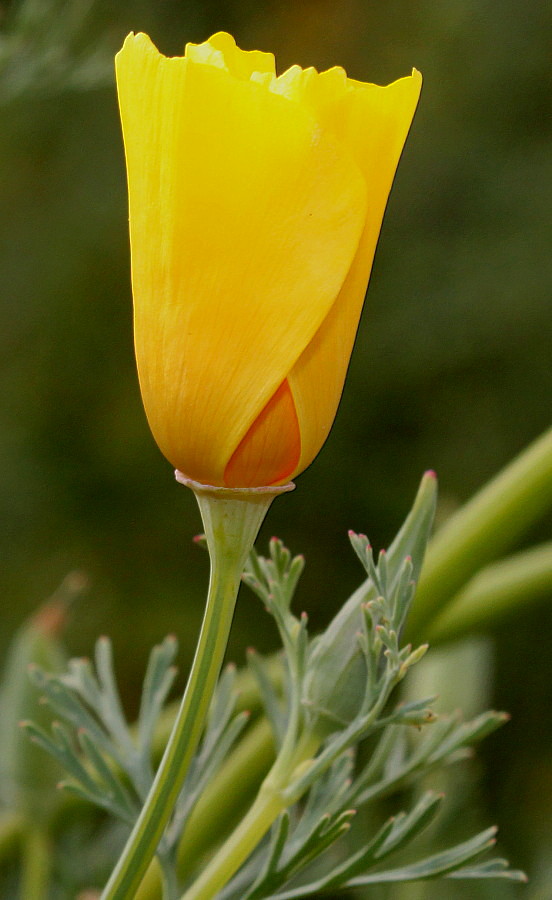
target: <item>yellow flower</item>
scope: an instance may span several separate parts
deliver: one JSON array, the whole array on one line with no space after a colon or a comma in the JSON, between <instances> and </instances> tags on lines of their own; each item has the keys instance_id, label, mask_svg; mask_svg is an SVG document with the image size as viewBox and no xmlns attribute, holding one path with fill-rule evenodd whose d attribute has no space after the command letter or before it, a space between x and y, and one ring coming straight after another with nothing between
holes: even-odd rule
<instances>
[{"instance_id":1,"label":"yellow flower","mask_svg":"<svg viewBox=\"0 0 552 900\"><path fill-rule=\"evenodd\" d=\"M164 58L145 34L129 35L115 60L128 174L136 356L144 406L156 442L172 464L190 478L207 484L246 487L284 483L306 468L318 453L331 427L340 398L388 194L419 96L421 77L418 71L385 87L353 81L340 67L320 73L294 66L276 78L272 54L240 51L230 34L218 33L201 45L187 44L184 57Z\"/></svg>"}]
</instances>

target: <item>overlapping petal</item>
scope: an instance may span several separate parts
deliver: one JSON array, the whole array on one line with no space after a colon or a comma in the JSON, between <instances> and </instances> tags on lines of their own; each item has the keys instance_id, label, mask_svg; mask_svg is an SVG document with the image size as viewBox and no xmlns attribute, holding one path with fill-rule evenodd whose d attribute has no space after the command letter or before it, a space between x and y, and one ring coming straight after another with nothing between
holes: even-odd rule
<instances>
[{"instance_id":1,"label":"overlapping petal","mask_svg":"<svg viewBox=\"0 0 552 900\"><path fill-rule=\"evenodd\" d=\"M251 51L245 51L237 47L235 40L229 33L219 32L200 45L190 43L186 45L184 54L186 58L227 69L232 76L246 80L267 74L275 76L275 60L273 54L255 50Z\"/></svg>"},{"instance_id":2,"label":"overlapping petal","mask_svg":"<svg viewBox=\"0 0 552 900\"><path fill-rule=\"evenodd\" d=\"M288 482L297 470L301 456L301 435L293 396L287 380L282 384L256 419L237 447L225 469L223 482L230 487L257 485L261 486Z\"/></svg>"},{"instance_id":3,"label":"overlapping petal","mask_svg":"<svg viewBox=\"0 0 552 900\"><path fill-rule=\"evenodd\" d=\"M367 212L362 237L349 272L326 318L286 377L294 407L288 430L282 426L282 411L278 425L274 416L261 416L239 447L245 453L248 439L268 449L272 441L288 447L288 457L291 461L295 445L288 432L296 421L300 434L300 453L293 468L288 469L285 477L293 477L309 465L322 446L334 420L351 354L384 212L396 169L419 98L422 78L418 72L384 87L356 82L347 78L345 71L337 67L322 73L294 66L271 83L271 90L311 108L324 129L331 132L351 153L364 176L367 189ZM248 457L253 458L253 451L249 448Z\"/></svg>"},{"instance_id":4,"label":"overlapping petal","mask_svg":"<svg viewBox=\"0 0 552 900\"><path fill-rule=\"evenodd\" d=\"M337 102L320 104L319 111L325 126L332 129L349 148L366 179L368 203L365 226L352 266L332 307L317 333L288 375L288 381L293 396L301 434L301 453L296 472L302 471L315 457L326 438L335 416L351 354L384 212L396 169L418 101L421 87L421 75L415 71L412 76L401 79L387 86L359 85L345 92ZM327 101L327 93L321 97Z\"/></svg>"},{"instance_id":5,"label":"overlapping petal","mask_svg":"<svg viewBox=\"0 0 552 900\"><path fill-rule=\"evenodd\" d=\"M314 337L332 307L354 259L366 218L366 183L348 148L320 123L311 107L288 99L269 88L270 71L255 77L260 61L250 58L251 77L246 79L243 58L235 55L233 66L242 66L240 78L226 68L231 46L212 46L225 60L220 66L196 57L167 59L160 54L145 35L129 36L117 59L117 74L128 170L136 351L144 405L154 436L165 455L191 478L223 484L225 470L237 447Z\"/></svg>"}]
</instances>

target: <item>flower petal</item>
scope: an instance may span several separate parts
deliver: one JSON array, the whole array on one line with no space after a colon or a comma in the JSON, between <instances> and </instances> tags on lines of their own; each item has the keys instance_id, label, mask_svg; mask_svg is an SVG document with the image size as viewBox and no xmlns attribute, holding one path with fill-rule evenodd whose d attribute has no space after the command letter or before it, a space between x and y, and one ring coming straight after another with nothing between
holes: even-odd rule
<instances>
[{"instance_id":1,"label":"flower petal","mask_svg":"<svg viewBox=\"0 0 552 900\"><path fill-rule=\"evenodd\" d=\"M222 484L226 463L315 334L332 305L355 255L367 211L365 182L349 151L324 130L308 107L271 92L265 83L237 79L224 68L183 58L165 59L144 35L130 36L117 58L117 73L128 169L136 350L144 406L155 438L170 462L196 480Z\"/></svg>"},{"instance_id":2,"label":"flower petal","mask_svg":"<svg viewBox=\"0 0 552 900\"><path fill-rule=\"evenodd\" d=\"M293 476L308 466L323 444L331 427L339 401L354 341L384 212L394 175L417 104L421 87L421 76L415 70L413 75L399 80L386 87L347 82L355 88L346 92L335 104L321 102L329 97L320 89L318 111L325 127L331 129L347 145L364 174L368 190L368 209L365 228L349 273L330 311L311 342L288 375L288 380L293 395L301 432L301 457ZM330 76L334 70L319 77Z\"/></svg>"},{"instance_id":3,"label":"flower petal","mask_svg":"<svg viewBox=\"0 0 552 900\"><path fill-rule=\"evenodd\" d=\"M224 483L230 487L266 486L286 482L295 470L299 461L301 445L299 425L292 395L288 384L285 380L262 411L238 446L226 468L224 475Z\"/></svg>"},{"instance_id":4,"label":"flower petal","mask_svg":"<svg viewBox=\"0 0 552 900\"><path fill-rule=\"evenodd\" d=\"M263 74L275 75L275 60L273 54L255 50L251 51L245 51L239 48L231 35L225 32L218 32L201 45L187 43L185 50L185 57L200 62L212 62L212 50L219 53L226 69L234 76L248 81L252 75Z\"/></svg>"}]
</instances>

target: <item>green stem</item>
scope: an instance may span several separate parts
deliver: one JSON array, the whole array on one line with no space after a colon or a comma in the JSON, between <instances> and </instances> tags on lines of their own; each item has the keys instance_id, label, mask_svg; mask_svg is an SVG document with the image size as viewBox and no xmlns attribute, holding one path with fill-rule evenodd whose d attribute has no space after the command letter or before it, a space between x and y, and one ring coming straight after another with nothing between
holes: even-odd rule
<instances>
[{"instance_id":1,"label":"green stem","mask_svg":"<svg viewBox=\"0 0 552 900\"><path fill-rule=\"evenodd\" d=\"M274 741L272 728L264 717L253 724L205 790L191 814L179 844L177 869L180 877L186 872L189 878L191 868L199 865L206 853L223 840L251 802L274 760ZM159 869L153 861L136 895L136 900L160 900L161 893Z\"/></svg>"},{"instance_id":2,"label":"green stem","mask_svg":"<svg viewBox=\"0 0 552 900\"><path fill-rule=\"evenodd\" d=\"M51 869L52 851L50 839L43 826L35 826L29 824L23 838L22 855L22 869L20 889L21 900L46 900L48 895Z\"/></svg>"},{"instance_id":3,"label":"green stem","mask_svg":"<svg viewBox=\"0 0 552 900\"><path fill-rule=\"evenodd\" d=\"M225 886L262 839L276 819L286 808L298 800L300 795L286 791L300 767L315 755L320 745L320 738L311 734L305 734L298 742L293 755L280 753L262 784L255 800L248 812L198 878L182 896L180 900L212 900L220 889Z\"/></svg>"},{"instance_id":4,"label":"green stem","mask_svg":"<svg viewBox=\"0 0 552 900\"><path fill-rule=\"evenodd\" d=\"M262 781L274 760L274 738L272 729L267 720L263 718L255 724L229 759L227 764L207 787L191 817L182 837L178 850L178 860L183 865L191 860L198 860L204 852L225 837L237 817L253 799Z\"/></svg>"},{"instance_id":5,"label":"green stem","mask_svg":"<svg viewBox=\"0 0 552 900\"><path fill-rule=\"evenodd\" d=\"M178 885L178 880L175 862L171 853L167 856L158 855L159 863L162 879L162 900L177 900L179 892Z\"/></svg>"},{"instance_id":6,"label":"green stem","mask_svg":"<svg viewBox=\"0 0 552 900\"><path fill-rule=\"evenodd\" d=\"M517 608L524 609L534 601L552 595L552 541L514 555L486 567L477 573L430 624L427 640L433 645L458 638L470 632L485 631L489 626L494 626L505 616Z\"/></svg>"},{"instance_id":7,"label":"green stem","mask_svg":"<svg viewBox=\"0 0 552 900\"><path fill-rule=\"evenodd\" d=\"M153 856L172 812L199 741L225 652L243 567L269 506L276 495L292 489L293 484L277 488L235 489L215 488L194 483L177 472L177 479L194 490L205 528L211 561L211 573L206 607L198 644L183 699L170 737L150 792L119 860L102 894L102 900L127 900L134 895Z\"/></svg>"},{"instance_id":8,"label":"green stem","mask_svg":"<svg viewBox=\"0 0 552 900\"><path fill-rule=\"evenodd\" d=\"M494 560L512 547L517 539L542 515L552 506L552 428L526 449L444 524L432 540L428 548L414 603L410 613L406 638L414 642L424 638L427 625L444 606L482 566Z\"/></svg>"},{"instance_id":9,"label":"green stem","mask_svg":"<svg viewBox=\"0 0 552 900\"><path fill-rule=\"evenodd\" d=\"M328 768L341 752L361 737L366 735L371 724L375 724L397 681L396 673L387 678L381 689L378 699L363 719L347 729L317 756L324 737L306 729L299 737L296 724L291 716L286 737L296 737L293 750L285 737L280 752L262 785L255 801L247 814L197 879L182 896L179 900L212 900L234 875L259 843L280 813L300 799L324 770Z\"/></svg>"},{"instance_id":10,"label":"green stem","mask_svg":"<svg viewBox=\"0 0 552 900\"><path fill-rule=\"evenodd\" d=\"M257 680L249 669L239 669L236 675L235 691L237 695L235 711L248 710L253 716L263 708ZM162 712L156 725L153 742L152 752L154 759L160 759L165 748L173 727L179 703L175 702L168 705ZM278 690L282 689L284 678L284 671L281 659L276 655L266 658L267 673L273 686Z\"/></svg>"},{"instance_id":11,"label":"green stem","mask_svg":"<svg viewBox=\"0 0 552 900\"><path fill-rule=\"evenodd\" d=\"M18 849L21 842L27 826L25 818L23 814L9 810L5 810L0 813L0 869L4 868L9 860L13 857Z\"/></svg>"},{"instance_id":12,"label":"green stem","mask_svg":"<svg viewBox=\"0 0 552 900\"><path fill-rule=\"evenodd\" d=\"M249 811L205 870L183 896L180 900L212 900L220 889L230 880L242 863L254 849L281 812L286 808L287 804L282 795L278 792L263 786Z\"/></svg>"}]
</instances>

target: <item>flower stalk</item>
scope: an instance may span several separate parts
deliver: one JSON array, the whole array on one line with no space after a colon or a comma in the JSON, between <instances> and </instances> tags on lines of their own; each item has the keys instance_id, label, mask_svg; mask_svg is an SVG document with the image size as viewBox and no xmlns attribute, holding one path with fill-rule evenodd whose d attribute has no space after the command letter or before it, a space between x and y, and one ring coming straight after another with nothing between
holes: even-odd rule
<instances>
[{"instance_id":1,"label":"flower stalk","mask_svg":"<svg viewBox=\"0 0 552 900\"><path fill-rule=\"evenodd\" d=\"M185 692L164 754L151 789L136 824L102 895L102 900L125 900L134 894L156 850L177 799L202 733L210 702L223 660L244 565L272 500L279 494L293 489L293 484L276 487L248 489L232 489L211 487L192 481L177 471L176 479L194 491L202 516L211 562L209 589L201 632Z\"/></svg>"}]
</instances>

